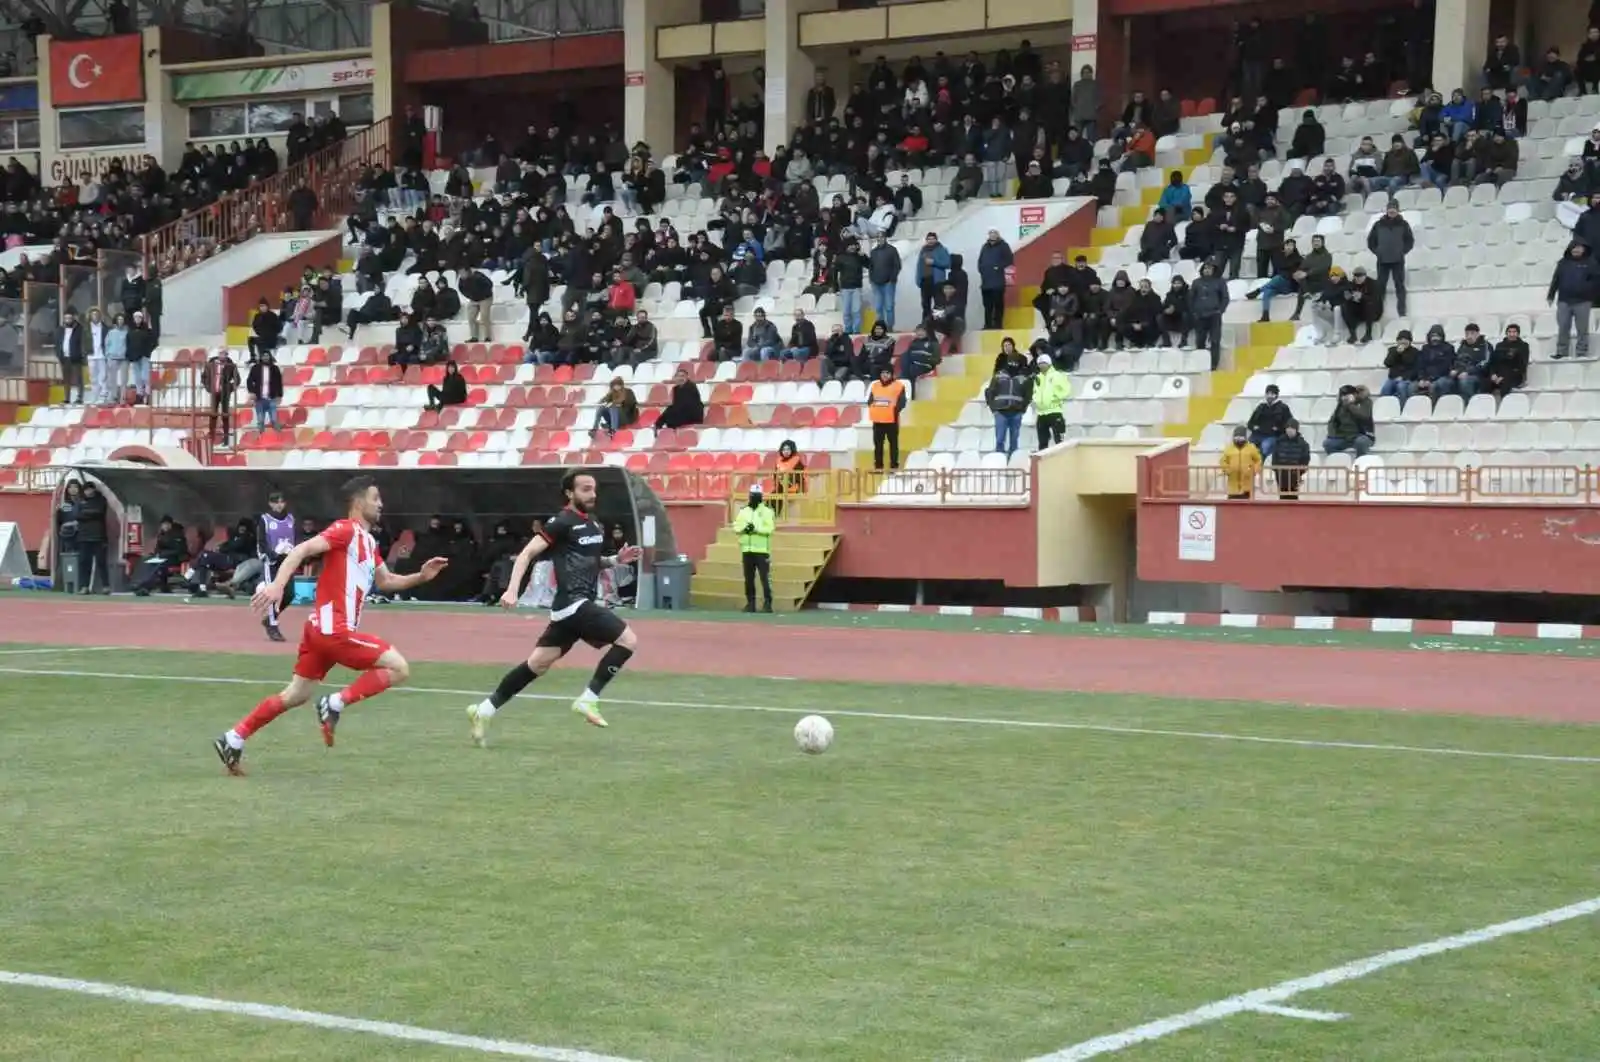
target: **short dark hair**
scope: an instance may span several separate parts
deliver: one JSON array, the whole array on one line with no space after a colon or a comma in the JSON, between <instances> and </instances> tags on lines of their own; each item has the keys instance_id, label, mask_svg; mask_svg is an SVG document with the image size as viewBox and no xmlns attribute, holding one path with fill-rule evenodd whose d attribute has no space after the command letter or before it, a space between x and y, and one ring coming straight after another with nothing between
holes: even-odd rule
<instances>
[{"instance_id":1,"label":"short dark hair","mask_svg":"<svg viewBox=\"0 0 1600 1062\"><path fill-rule=\"evenodd\" d=\"M561 488L564 494L569 494L575 491L576 480L581 477L595 478L595 472L585 468L576 468L564 473L561 482Z\"/></svg>"},{"instance_id":2,"label":"short dark hair","mask_svg":"<svg viewBox=\"0 0 1600 1062\"><path fill-rule=\"evenodd\" d=\"M285 497L282 491L275 490L268 494L267 501L270 505L284 501Z\"/></svg>"},{"instance_id":3,"label":"short dark hair","mask_svg":"<svg viewBox=\"0 0 1600 1062\"><path fill-rule=\"evenodd\" d=\"M343 484L340 489L340 495L347 505L353 503L356 498L365 495L367 491L376 485L375 479L368 475L355 476Z\"/></svg>"}]
</instances>

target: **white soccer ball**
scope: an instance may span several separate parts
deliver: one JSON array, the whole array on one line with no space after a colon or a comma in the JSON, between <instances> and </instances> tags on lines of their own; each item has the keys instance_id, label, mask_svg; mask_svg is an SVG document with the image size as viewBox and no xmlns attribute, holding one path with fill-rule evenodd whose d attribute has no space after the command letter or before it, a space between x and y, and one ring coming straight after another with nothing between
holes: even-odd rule
<instances>
[{"instance_id":1,"label":"white soccer ball","mask_svg":"<svg viewBox=\"0 0 1600 1062\"><path fill-rule=\"evenodd\" d=\"M800 750L808 754L820 754L828 749L833 741L834 733L832 726L826 719L818 715L810 715L801 719L796 725L794 731L794 738Z\"/></svg>"}]
</instances>

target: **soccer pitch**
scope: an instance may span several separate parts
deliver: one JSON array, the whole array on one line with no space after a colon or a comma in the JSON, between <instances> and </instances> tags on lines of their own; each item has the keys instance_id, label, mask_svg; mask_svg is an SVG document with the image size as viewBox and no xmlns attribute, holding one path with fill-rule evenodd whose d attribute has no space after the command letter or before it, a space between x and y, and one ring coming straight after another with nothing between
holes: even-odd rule
<instances>
[{"instance_id":1,"label":"soccer pitch","mask_svg":"<svg viewBox=\"0 0 1600 1062\"><path fill-rule=\"evenodd\" d=\"M1600 728L1516 721L954 686L865 685L624 673L607 700L610 731L587 728L565 708L587 670L555 671L497 717L490 749L470 746L463 710L502 668L416 662L412 687L351 709L334 750L323 749L310 711L293 711L250 742L244 780L224 776L208 742L288 674L286 658L135 650L69 651L0 646L0 1060L449 1060L500 1054L574 1062L1072 1060L1541 1060L1591 1058L1600 1035L1594 968L1600 920L1600 867ZM821 758L798 754L789 731L812 710L834 721L837 743ZM1238 996L1343 967L1347 974L1254 1007ZM1347 965L1449 937L1455 944L1349 972ZM1419 676L1457 658L1418 652ZM1560 914L1487 934L1471 933L1551 911Z\"/></svg>"}]
</instances>

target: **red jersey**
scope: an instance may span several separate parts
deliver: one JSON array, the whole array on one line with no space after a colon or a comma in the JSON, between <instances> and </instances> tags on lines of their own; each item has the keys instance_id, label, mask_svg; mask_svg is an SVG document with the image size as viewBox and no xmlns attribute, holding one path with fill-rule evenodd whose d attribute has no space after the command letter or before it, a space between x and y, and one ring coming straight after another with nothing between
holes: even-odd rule
<instances>
[{"instance_id":1,"label":"red jersey","mask_svg":"<svg viewBox=\"0 0 1600 1062\"><path fill-rule=\"evenodd\" d=\"M343 635L355 630L359 625L365 601L372 591L376 573L384 566L374 537L353 520L345 519L333 523L320 534L332 547L322 558L322 567L317 583L312 621L320 633L327 635Z\"/></svg>"}]
</instances>

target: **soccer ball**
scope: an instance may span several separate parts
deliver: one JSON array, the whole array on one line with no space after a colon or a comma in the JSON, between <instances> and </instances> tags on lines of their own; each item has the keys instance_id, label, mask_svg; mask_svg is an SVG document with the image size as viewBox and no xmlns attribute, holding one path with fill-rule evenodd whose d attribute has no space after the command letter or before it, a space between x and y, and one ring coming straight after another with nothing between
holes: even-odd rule
<instances>
[{"instance_id":1,"label":"soccer ball","mask_svg":"<svg viewBox=\"0 0 1600 1062\"><path fill-rule=\"evenodd\" d=\"M794 732L794 738L800 750L808 754L821 754L831 746L835 734L831 725L823 716L809 715L800 720L796 725Z\"/></svg>"}]
</instances>

